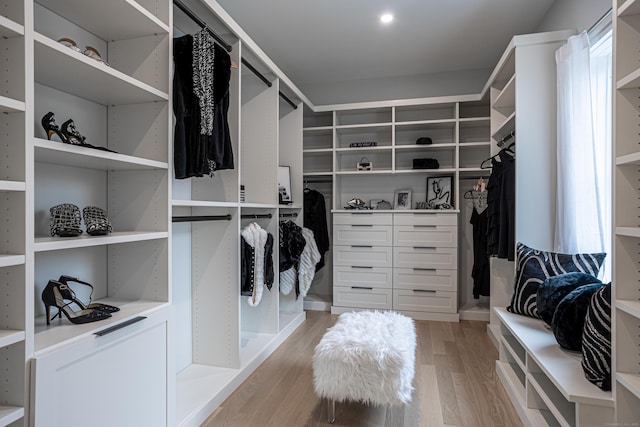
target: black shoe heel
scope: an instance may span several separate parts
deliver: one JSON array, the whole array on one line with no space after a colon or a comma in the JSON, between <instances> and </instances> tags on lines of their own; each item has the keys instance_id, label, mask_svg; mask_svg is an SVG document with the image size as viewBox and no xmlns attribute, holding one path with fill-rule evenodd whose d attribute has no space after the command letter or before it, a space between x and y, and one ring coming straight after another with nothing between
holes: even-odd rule
<instances>
[{"instance_id":1,"label":"black shoe heel","mask_svg":"<svg viewBox=\"0 0 640 427\"><path fill-rule=\"evenodd\" d=\"M89 298L91 302L91 296L93 293L93 286L89 283L70 276L62 275L58 281L69 288L61 290L61 293L64 299L70 300L84 310L89 309L94 309L110 313L118 312L120 308L112 305L97 303L90 303L87 305L78 299L67 283L74 282L90 287L91 291Z\"/></svg>"},{"instance_id":2,"label":"black shoe heel","mask_svg":"<svg viewBox=\"0 0 640 427\"><path fill-rule=\"evenodd\" d=\"M60 131L70 144L84 146L84 147L96 149L115 153L115 151L102 147L94 146L85 142L86 138L76 129L74 121L70 119L65 122L61 125Z\"/></svg>"},{"instance_id":3,"label":"black shoe heel","mask_svg":"<svg viewBox=\"0 0 640 427\"><path fill-rule=\"evenodd\" d=\"M57 124L55 123L54 114L53 112L49 112L41 119L41 123L47 135L47 139L53 141L52 137L57 136L60 140L59 142L68 143L68 141L61 131Z\"/></svg>"}]
</instances>

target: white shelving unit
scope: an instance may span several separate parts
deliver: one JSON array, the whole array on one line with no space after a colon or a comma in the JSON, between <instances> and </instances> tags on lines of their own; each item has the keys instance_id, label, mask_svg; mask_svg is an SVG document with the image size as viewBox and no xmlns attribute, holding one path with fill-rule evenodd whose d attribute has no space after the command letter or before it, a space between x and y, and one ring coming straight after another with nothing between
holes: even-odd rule
<instances>
[{"instance_id":1,"label":"white shelving unit","mask_svg":"<svg viewBox=\"0 0 640 427\"><path fill-rule=\"evenodd\" d=\"M640 154L638 133L640 105L638 98L640 94L640 77L639 55L637 46L640 41L640 2L633 0L615 0L613 4L613 77L614 81L613 126L614 163L613 168L614 219L613 266L613 357L614 379L612 386L616 400L616 423L635 423L640 417L640 375L638 351L640 340L636 331L640 326L640 295L638 287L640 259L637 248L640 237L639 206L637 201L640 190L638 183L640 176Z\"/></svg>"}]
</instances>

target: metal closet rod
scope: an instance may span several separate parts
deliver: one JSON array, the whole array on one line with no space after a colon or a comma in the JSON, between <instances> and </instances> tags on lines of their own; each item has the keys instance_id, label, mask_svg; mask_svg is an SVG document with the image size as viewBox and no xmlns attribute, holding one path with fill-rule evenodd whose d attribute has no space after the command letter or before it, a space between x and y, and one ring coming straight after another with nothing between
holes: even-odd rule
<instances>
[{"instance_id":1,"label":"metal closet rod","mask_svg":"<svg viewBox=\"0 0 640 427\"><path fill-rule=\"evenodd\" d=\"M207 23L200 18L187 6L180 0L173 0L173 4L179 8L183 12L191 19L203 28L205 28L217 42L225 48L228 52L232 52L232 46L226 42L216 33L207 25Z\"/></svg>"},{"instance_id":2,"label":"metal closet rod","mask_svg":"<svg viewBox=\"0 0 640 427\"><path fill-rule=\"evenodd\" d=\"M241 215L241 218L244 219L255 219L268 218L272 218L272 214L268 213L270 214L247 214Z\"/></svg>"},{"instance_id":3,"label":"metal closet rod","mask_svg":"<svg viewBox=\"0 0 640 427\"><path fill-rule=\"evenodd\" d=\"M269 87L272 87L272 83L261 73L245 59L243 57L241 60L244 65L252 72L263 82ZM283 92L279 91L279 96L293 108L293 109L297 109L297 105L291 101L291 99L286 96Z\"/></svg>"},{"instance_id":4,"label":"metal closet rod","mask_svg":"<svg viewBox=\"0 0 640 427\"><path fill-rule=\"evenodd\" d=\"M296 217L299 215L296 213L281 213L279 216L282 218Z\"/></svg>"},{"instance_id":5,"label":"metal closet rod","mask_svg":"<svg viewBox=\"0 0 640 427\"><path fill-rule=\"evenodd\" d=\"M214 221L225 220L230 221L233 217L229 214L225 215L207 216L172 216L172 222L193 222Z\"/></svg>"},{"instance_id":6,"label":"metal closet rod","mask_svg":"<svg viewBox=\"0 0 640 427\"><path fill-rule=\"evenodd\" d=\"M207 25L207 23L200 18L187 6L180 0L173 0L174 5L176 6L201 27L206 29L217 42L225 48L228 52L232 52L232 46L225 41ZM244 65L264 82L269 87L273 86L271 82L246 60L243 57L241 60ZM285 94L279 91L279 95L294 109L297 109L297 105L290 100Z\"/></svg>"}]
</instances>

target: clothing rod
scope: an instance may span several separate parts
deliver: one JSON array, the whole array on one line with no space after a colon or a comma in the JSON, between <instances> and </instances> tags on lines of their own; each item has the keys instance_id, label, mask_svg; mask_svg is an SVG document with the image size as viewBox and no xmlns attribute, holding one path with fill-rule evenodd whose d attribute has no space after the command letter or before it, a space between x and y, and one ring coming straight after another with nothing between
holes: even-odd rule
<instances>
[{"instance_id":1,"label":"clothing rod","mask_svg":"<svg viewBox=\"0 0 640 427\"><path fill-rule=\"evenodd\" d=\"M279 215L282 218L296 217L299 215L296 213L283 213Z\"/></svg>"},{"instance_id":2,"label":"clothing rod","mask_svg":"<svg viewBox=\"0 0 640 427\"><path fill-rule=\"evenodd\" d=\"M209 216L172 216L172 222L193 222L214 221L225 220L230 221L233 217L229 214L225 215Z\"/></svg>"},{"instance_id":3,"label":"clothing rod","mask_svg":"<svg viewBox=\"0 0 640 427\"><path fill-rule=\"evenodd\" d=\"M272 87L272 83L261 73L252 65L244 58L240 59L245 66L252 72L262 81L269 87ZM290 100L285 94L280 91L279 92L280 97L290 105L293 109L297 109L297 105Z\"/></svg>"},{"instance_id":4,"label":"clothing rod","mask_svg":"<svg viewBox=\"0 0 640 427\"><path fill-rule=\"evenodd\" d=\"M244 219L255 219L268 218L272 218L272 214L268 213L270 214L249 214L241 215L241 218Z\"/></svg>"},{"instance_id":5,"label":"clothing rod","mask_svg":"<svg viewBox=\"0 0 640 427\"><path fill-rule=\"evenodd\" d=\"M232 46L226 42L216 33L200 18L180 0L173 0L173 4L179 8L183 12L191 19L203 28L205 28L217 42L225 48L228 52L232 52Z\"/></svg>"},{"instance_id":6,"label":"clothing rod","mask_svg":"<svg viewBox=\"0 0 640 427\"><path fill-rule=\"evenodd\" d=\"M599 26L605 22L605 20L610 19L612 14L612 8L610 8L607 12L598 19L587 31L589 35L596 30Z\"/></svg>"}]
</instances>

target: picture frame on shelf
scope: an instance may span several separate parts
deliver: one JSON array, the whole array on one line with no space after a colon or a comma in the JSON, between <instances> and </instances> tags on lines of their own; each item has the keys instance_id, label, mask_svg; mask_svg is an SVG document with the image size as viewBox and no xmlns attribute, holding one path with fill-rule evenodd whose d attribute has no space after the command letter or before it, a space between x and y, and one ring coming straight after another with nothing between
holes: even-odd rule
<instances>
[{"instance_id":1,"label":"picture frame on shelf","mask_svg":"<svg viewBox=\"0 0 640 427\"><path fill-rule=\"evenodd\" d=\"M401 210L407 210L411 209L412 204L411 200L412 194L412 189L402 189L400 190L396 190L394 196L394 209Z\"/></svg>"},{"instance_id":2,"label":"picture frame on shelf","mask_svg":"<svg viewBox=\"0 0 640 427\"><path fill-rule=\"evenodd\" d=\"M278 187L278 194L279 204L284 205L293 204L291 188L290 171L290 166L279 166L278 169L277 179Z\"/></svg>"},{"instance_id":3,"label":"picture frame on shelf","mask_svg":"<svg viewBox=\"0 0 640 427\"><path fill-rule=\"evenodd\" d=\"M453 181L453 175L442 175L440 176L431 176L427 177L427 196L426 201L428 209L454 209L453 194L454 194Z\"/></svg>"}]
</instances>

